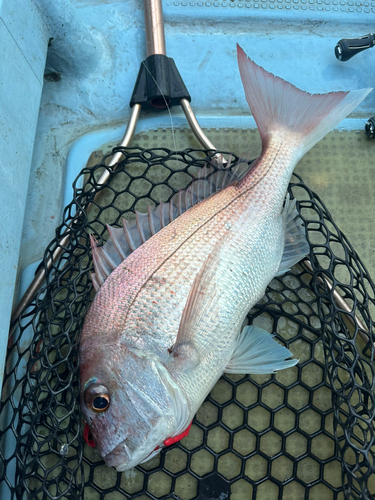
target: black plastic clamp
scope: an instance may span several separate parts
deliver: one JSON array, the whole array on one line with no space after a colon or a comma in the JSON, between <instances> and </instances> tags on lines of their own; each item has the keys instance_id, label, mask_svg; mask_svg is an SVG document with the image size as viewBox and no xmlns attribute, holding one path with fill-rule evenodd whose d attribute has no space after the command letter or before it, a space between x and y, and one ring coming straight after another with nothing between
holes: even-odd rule
<instances>
[{"instance_id":1,"label":"black plastic clamp","mask_svg":"<svg viewBox=\"0 0 375 500\"><path fill-rule=\"evenodd\" d=\"M143 62L142 61L130 102L131 108L136 104L140 104L142 109L163 110L179 104L181 99L186 99L190 102L191 98L172 58L159 54L148 56Z\"/></svg>"}]
</instances>

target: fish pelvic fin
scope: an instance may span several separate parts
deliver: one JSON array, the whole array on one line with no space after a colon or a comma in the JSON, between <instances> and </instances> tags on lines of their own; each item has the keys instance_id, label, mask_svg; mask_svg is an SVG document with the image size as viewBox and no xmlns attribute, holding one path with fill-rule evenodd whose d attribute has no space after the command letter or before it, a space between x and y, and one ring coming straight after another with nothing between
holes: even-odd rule
<instances>
[{"instance_id":1,"label":"fish pelvic fin","mask_svg":"<svg viewBox=\"0 0 375 500\"><path fill-rule=\"evenodd\" d=\"M257 326L252 325L245 327L239 337L231 358L224 371L227 373L240 374L270 374L283 369L295 366L299 360L295 359L286 359L292 357L292 353L287 348L282 346L274 340L274 336Z\"/></svg>"},{"instance_id":2,"label":"fish pelvic fin","mask_svg":"<svg viewBox=\"0 0 375 500\"><path fill-rule=\"evenodd\" d=\"M325 94L311 94L301 90L290 83L268 72L249 59L241 47L237 44L237 54L240 73L245 92L246 98L261 135L263 151L272 138L273 134L282 134L284 130L288 135L288 141L295 147L297 161L344 118L356 108L372 89L370 88L360 90L332 92Z\"/></svg>"}]
</instances>

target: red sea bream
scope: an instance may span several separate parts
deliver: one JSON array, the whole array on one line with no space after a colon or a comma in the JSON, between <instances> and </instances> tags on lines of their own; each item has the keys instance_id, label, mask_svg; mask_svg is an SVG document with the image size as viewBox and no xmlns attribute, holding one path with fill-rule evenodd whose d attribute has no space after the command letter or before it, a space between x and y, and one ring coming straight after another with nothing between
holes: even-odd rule
<instances>
[{"instance_id":1,"label":"red sea bream","mask_svg":"<svg viewBox=\"0 0 375 500\"><path fill-rule=\"evenodd\" d=\"M97 294L85 319L80 349L81 406L94 440L106 463L122 471L135 466L159 451L165 440L181 434L189 425L202 402L223 373L271 373L297 364L288 350L276 342L270 334L257 327L240 328L248 312L262 297L267 286L274 276L284 273L309 252L304 229L293 202L285 194L295 165L303 155L362 101L370 90L311 95L274 76L255 64L238 47L238 62L247 100L262 138L262 153L245 174L222 172L195 181L189 190L177 196L171 204L162 204L145 215L137 214L137 225L124 224L124 229L109 228L111 237L104 247L93 246L95 273L93 279ZM216 192L208 196L210 188Z\"/></svg>"}]
</instances>

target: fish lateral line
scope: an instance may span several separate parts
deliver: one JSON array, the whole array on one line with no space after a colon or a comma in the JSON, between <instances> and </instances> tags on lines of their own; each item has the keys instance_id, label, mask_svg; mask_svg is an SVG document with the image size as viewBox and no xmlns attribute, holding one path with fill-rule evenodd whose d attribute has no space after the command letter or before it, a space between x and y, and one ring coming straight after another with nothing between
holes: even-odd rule
<instances>
[{"instance_id":1,"label":"fish lateral line","mask_svg":"<svg viewBox=\"0 0 375 500\"><path fill-rule=\"evenodd\" d=\"M130 309L136 301L139 295L145 288L153 277L175 254L177 252L192 238L196 235L196 233L202 229L221 213L229 208L233 203L237 201L242 197L248 195L250 191L256 187L266 176L276 160L282 144L280 144L277 152L276 152L271 164L260 178L256 180L256 182L239 193L229 202L212 215L209 219L206 220L192 232L168 255L165 258L159 265L154 268L152 272L146 277L144 282L140 286L129 305L125 318L125 322L127 321ZM237 184L232 184L236 189L240 189ZM258 162L262 158L261 156L253 162ZM256 168L249 170L248 174L252 173ZM246 178L247 174L244 178L239 180L238 182L242 181ZM177 219L170 222L170 225L174 223ZM92 251L96 250L92 246ZM104 247L96 247L100 249ZM128 270L130 268L124 268Z\"/></svg>"},{"instance_id":2,"label":"fish lateral line","mask_svg":"<svg viewBox=\"0 0 375 500\"><path fill-rule=\"evenodd\" d=\"M163 261L159 263L145 279L134 296L128 307L125 319L126 322L130 310L136 301L139 295L149 283L149 282L160 269L163 266L193 237L216 217L228 208L242 197L247 195L251 190L255 188L258 183L262 181L272 167L281 148L282 144L281 143L270 165L261 176L251 185L237 194L235 197L224 206L219 209L208 219L202 222L202 224L189 234L171 253L167 255ZM240 190L238 184L257 169L257 165L262 158L261 156L253 161L253 167L250 163L249 169L244 176L225 187L226 188L233 186L238 190ZM107 243L103 246L99 247L92 243L92 254L102 251ZM208 197L196 203L196 204L189 208L190 209L205 201L218 193L214 193ZM101 284L96 288L94 283L97 283L96 276L97 275L91 274L96 291L100 290ZM114 230L121 229L108 226L111 229L110 234L112 235ZM135 273L131 271L129 267L123 267L134 276ZM177 219L173 219L167 226L171 226ZM98 260L98 256L94 261L94 266ZM124 227L126 221L123 219ZM137 226L139 225L137 217ZM124 260L130 255L129 253ZM106 278L102 282L103 285ZM148 214L141 214L146 216Z\"/></svg>"}]
</instances>

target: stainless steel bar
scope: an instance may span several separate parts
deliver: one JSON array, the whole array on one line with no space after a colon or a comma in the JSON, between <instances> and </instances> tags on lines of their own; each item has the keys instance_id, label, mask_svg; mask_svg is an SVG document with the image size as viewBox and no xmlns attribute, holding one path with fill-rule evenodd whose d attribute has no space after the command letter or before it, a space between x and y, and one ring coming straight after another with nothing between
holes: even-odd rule
<instances>
[{"instance_id":1,"label":"stainless steel bar","mask_svg":"<svg viewBox=\"0 0 375 500\"><path fill-rule=\"evenodd\" d=\"M120 147L126 147L130 144L135 132L136 127L139 117L141 109L141 104L135 104L131 110L131 115L130 115L125 133L122 139L118 145ZM112 166L116 164L121 159L122 153L117 151L113 156L107 166ZM105 184L108 180L109 176L109 172L105 171L98 180L98 184Z\"/></svg>"},{"instance_id":2,"label":"stainless steel bar","mask_svg":"<svg viewBox=\"0 0 375 500\"><path fill-rule=\"evenodd\" d=\"M147 49L147 55L160 54L166 55L165 39L162 6L161 0L144 0L145 22ZM33 300L45 279L45 269L41 268L37 273L35 277L19 303L12 313L10 334L11 336L16 326L15 322L26 306ZM205 135L199 124L189 103L186 99L182 99L180 103L189 124L194 134L205 149L217 149ZM133 137L141 108L139 104L133 106L125 134L118 146L127 147L130 143ZM64 251L64 247L69 243L69 228L67 228L61 236L58 247L50 258L47 260L46 267L47 273L51 269L52 265L60 258ZM109 172L105 171L97 182L105 186L109 178ZM118 152L111 159L109 166L115 165L121 158L122 153ZM89 209L91 205L88 205L85 210Z\"/></svg>"},{"instance_id":3,"label":"stainless steel bar","mask_svg":"<svg viewBox=\"0 0 375 500\"><path fill-rule=\"evenodd\" d=\"M355 328L355 324L356 322L359 328L359 333L362 338L366 343L369 341L368 330L366 326L362 321L356 313L355 316L355 321L350 314L353 310L351 308L344 298L339 294L337 290L333 290L333 298L337 306L348 314L346 317L353 327ZM301 263L308 272L313 273L313 269L311 263L308 259L304 259ZM322 283L324 282L330 291L334 288L330 279L324 275L320 278ZM373 345L375 349L375 341Z\"/></svg>"},{"instance_id":4,"label":"stainless steel bar","mask_svg":"<svg viewBox=\"0 0 375 500\"><path fill-rule=\"evenodd\" d=\"M201 144L205 149L216 149L216 148L204 133L200 126L192 109L190 103L187 99L181 99L180 104L184 112L186 118L191 129L195 136Z\"/></svg>"},{"instance_id":5,"label":"stainless steel bar","mask_svg":"<svg viewBox=\"0 0 375 500\"><path fill-rule=\"evenodd\" d=\"M24 309L34 298L42 285L46 277L44 266L36 274L32 282L11 315L11 323L10 336L12 335L17 325L15 322ZM141 109L141 105L137 104L132 107L131 113L124 136L119 144L122 147L127 147L130 143L134 135L136 126ZM52 257L48 258L46 265L47 272L51 269L52 265L60 258L64 251L64 247L68 244L70 236L69 233L69 228L67 228L61 236L59 243L60 246L54 251ZM115 165L121 158L122 153L117 151L112 157L108 165L111 166ZM106 184L110 175L109 171L105 171L98 180L98 184ZM89 211L91 204L84 208ZM79 212L75 215L79 216Z\"/></svg>"},{"instance_id":6,"label":"stainless steel bar","mask_svg":"<svg viewBox=\"0 0 375 500\"><path fill-rule=\"evenodd\" d=\"M147 56L158 54L166 55L166 52L162 4L161 0L144 0L145 21ZM202 146L206 149L216 149L214 146L204 133L200 126L188 100L182 99L180 103L190 127L196 137Z\"/></svg>"},{"instance_id":7,"label":"stainless steel bar","mask_svg":"<svg viewBox=\"0 0 375 500\"><path fill-rule=\"evenodd\" d=\"M162 5L161 0L144 0L144 8L145 24L146 38L147 56L158 54L166 55L166 51Z\"/></svg>"}]
</instances>

